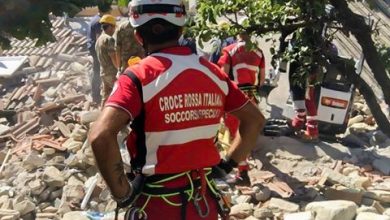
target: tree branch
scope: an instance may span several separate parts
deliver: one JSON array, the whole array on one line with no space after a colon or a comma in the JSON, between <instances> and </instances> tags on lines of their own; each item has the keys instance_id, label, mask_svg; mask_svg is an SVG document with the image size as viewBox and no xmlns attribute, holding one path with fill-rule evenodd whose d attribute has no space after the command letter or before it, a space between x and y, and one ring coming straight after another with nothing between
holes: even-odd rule
<instances>
[{"instance_id":1,"label":"tree branch","mask_svg":"<svg viewBox=\"0 0 390 220\"><path fill-rule=\"evenodd\" d=\"M331 4L335 7L338 12L337 17L339 22L354 35L361 47L365 56L367 63L372 71L376 80L380 86L384 94L384 99L387 104L390 105L390 93L386 92L390 87L390 79L386 72L384 63L382 62L378 53L376 49L375 44L371 36L371 29L365 22L364 17L361 16L352 12L348 6L347 2L343 0L330 0Z\"/></svg>"},{"instance_id":2,"label":"tree branch","mask_svg":"<svg viewBox=\"0 0 390 220\"><path fill-rule=\"evenodd\" d=\"M279 24L275 26L273 22L272 25L272 27L269 27L265 28L266 25L262 26L258 26L258 25L246 28L247 33L251 33L255 32L257 34L262 34L270 32L280 31L281 32L290 32L290 33L298 29L298 28L311 26L319 22L319 20L308 20L310 21L305 21L293 23L292 24L282 25Z\"/></svg>"}]
</instances>

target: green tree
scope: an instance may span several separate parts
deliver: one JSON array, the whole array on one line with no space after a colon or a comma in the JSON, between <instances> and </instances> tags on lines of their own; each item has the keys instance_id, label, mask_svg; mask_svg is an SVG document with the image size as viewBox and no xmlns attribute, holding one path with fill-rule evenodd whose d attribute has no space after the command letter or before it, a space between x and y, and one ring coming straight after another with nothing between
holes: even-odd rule
<instances>
[{"instance_id":1,"label":"green tree","mask_svg":"<svg viewBox=\"0 0 390 220\"><path fill-rule=\"evenodd\" d=\"M10 38L14 37L21 40L26 38L37 39L36 46L42 45L49 41L56 41L51 31L52 25L49 18L50 13L56 16L62 16L66 13L68 16L72 17L86 7L95 6L105 1L103 0L43 0L39 1L33 0L0 0L0 46L4 49L10 49Z\"/></svg>"},{"instance_id":2,"label":"green tree","mask_svg":"<svg viewBox=\"0 0 390 220\"><path fill-rule=\"evenodd\" d=\"M390 137L390 124L382 110L371 87L360 77L355 74L353 61L341 59L330 53L327 46L332 39L332 34L322 37L324 24L335 26L344 33L354 35L361 47L375 78L383 92L385 102L390 106L390 79L382 59L389 55L386 49L377 48L373 39L373 32L370 25L366 24L365 18L349 10L347 0L264 0L260 1L244 0L198 0L198 14L196 18L196 25L192 28L205 42L212 37L221 37L233 36L244 30L251 35L257 37L266 37L279 34L279 50L272 48L273 59L281 59L294 60L300 63L301 67L295 78L305 78L312 64L319 64L331 60L345 66L346 77L358 88L365 98L381 130ZM292 34L295 36L295 50L286 50L286 37ZM217 25L217 21L222 19L229 21L225 26ZM238 22L241 16L249 17L242 25Z\"/></svg>"}]
</instances>

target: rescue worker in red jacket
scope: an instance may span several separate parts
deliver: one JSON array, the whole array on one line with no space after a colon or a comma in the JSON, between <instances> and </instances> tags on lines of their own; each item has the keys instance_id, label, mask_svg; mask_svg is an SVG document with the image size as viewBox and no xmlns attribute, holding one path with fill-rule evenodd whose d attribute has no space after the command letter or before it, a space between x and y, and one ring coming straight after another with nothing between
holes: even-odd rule
<instances>
[{"instance_id":1,"label":"rescue worker in red jacket","mask_svg":"<svg viewBox=\"0 0 390 220\"><path fill-rule=\"evenodd\" d=\"M317 76L319 71L319 67L313 66L307 79L303 86L293 81L295 80L294 76L300 65L296 62L291 62L289 70L289 82L291 95L294 109L295 113L294 117L291 121L291 127L298 132L297 134L302 140L318 142L319 135L318 124L316 119L317 115L317 107L315 99L315 85ZM304 130L302 133L302 128Z\"/></svg>"},{"instance_id":2,"label":"rescue worker in red jacket","mask_svg":"<svg viewBox=\"0 0 390 220\"><path fill-rule=\"evenodd\" d=\"M218 203L215 189L209 176L210 168L217 165L229 173L238 161L244 160L255 144L258 135L264 124L264 118L259 110L217 66L193 54L189 48L177 44L185 22L186 12L182 0L132 0L130 7L130 21L135 30L135 36L149 55L137 64L128 67L118 80L100 116L93 126L89 137L99 170L119 207L125 207L135 198L134 205L128 213L149 219L218 219ZM221 160L214 141L221 116L226 112L230 112L241 120L240 132L242 137L241 142L233 145L226 160ZM119 131L131 122L132 131L128 139L128 149L130 153L132 169L136 176L133 182L129 182L123 169L121 157L116 137ZM143 178L143 183L143 189L135 180ZM133 194L141 188L141 193L136 196Z\"/></svg>"},{"instance_id":3,"label":"rescue worker in red jacket","mask_svg":"<svg viewBox=\"0 0 390 220\"><path fill-rule=\"evenodd\" d=\"M265 61L263 53L260 49L247 50L246 45L250 40L250 36L246 32L242 32L237 37L237 42L223 48L221 57L218 62L218 64L224 72L228 73L231 80L237 83L240 89L244 91L247 95L255 104L259 103L257 94L257 90L264 84L265 78ZM239 163L238 172L235 179L228 181L230 182L242 185L250 185L250 180L248 175L249 167L245 159ZM233 143L239 141L238 129L240 122L234 115L226 114L224 120L225 126L229 129ZM243 23L246 18L243 18L239 23Z\"/></svg>"},{"instance_id":4,"label":"rescue worker in red jacket","mask_svg":"<svg viewBox=\"0 0 390 220\"><path fill-rule=\"evenodd\" d=\"M291 121L291 127L295 130L298 137L305 141L311 141L315 142L319 141L319 131L317 119L317 113L316 92L315 85L318 81L318 78L321 77L322 68L317 64L313 64L309 66L305 66L297 60L290 61L289 74L289 81L291 96L295 113L294 117ZM296 39L295 33L289 43L289 50L298 51L302 42L298 39ZM325 43L325 49L330 53L337 55L338 51L336 46L330 42ZM305 80L303 83L297 81L297 76L300 74L301 68L306 68L309 70ZM305 28L302 33L303 33L307 36L318 36L319 33L310 28ZM315 46L316 42L309 42L309 43ZM314 37L311 41L315 41ZM304 42L306 45L308 42Z\"/></svg>"}]
</instances>

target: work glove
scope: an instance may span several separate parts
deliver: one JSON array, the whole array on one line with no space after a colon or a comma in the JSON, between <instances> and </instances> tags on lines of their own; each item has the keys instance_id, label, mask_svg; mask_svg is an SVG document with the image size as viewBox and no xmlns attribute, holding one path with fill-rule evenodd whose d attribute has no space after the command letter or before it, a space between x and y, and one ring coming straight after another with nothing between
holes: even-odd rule
<instances>
[{"instance_id":1,"label":"work glove","mask_svg":"<svg viewBox=\"0 0 390 220\"><path fill-rule=\"evenodd\" d=\"M135 177L129 184L131 188L131 193L126 196L125 198L119 199L114 199L117 203L118 207L123 208L130 206L136 199L138 196L142 191L145 184L146 178L144 175L140 174L138 175L135 176Z\"/></svg>"},{"instance_id":2,"label":"work glove","mask_svg":"<svg viewBox=\"0 0 390 220\"><path fill-rule=\"evenodd\" d=\"M233 170L233 168L237 167L238 165L234 160L230 159L229 160L221 159L220 163L212 168L212 173L214 177L218 178L222 178L226 176L228 174Z\"/></svg>"}]
</instances>

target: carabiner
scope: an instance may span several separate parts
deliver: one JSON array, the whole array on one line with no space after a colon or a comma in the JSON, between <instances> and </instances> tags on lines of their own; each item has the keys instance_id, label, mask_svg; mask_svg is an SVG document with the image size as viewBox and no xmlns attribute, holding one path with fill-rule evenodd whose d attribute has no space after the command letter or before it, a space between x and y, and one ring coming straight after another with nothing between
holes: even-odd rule
<instances>
[{"instance_id":1,"label":"carabiner","mask_svg":"<svg viewBox=\"0 0 390 220\"><path fill-rule=\"evenodd\" d=\"M134 207L130 207L126 212L124 218L126 220L147 220L147 215L144 211L139 209L140 208Z\"/></svg>"},{"instance_id":2,"label":"carabiner","mask_svg":"<svg viewBox=\"0 0 390 220\"><path fill-rule=\"evenodd\" d=\"M209 214L210 211L209 206L207 200L204 196L200 195L198 191L195 195L194 200L193 198L193 203L198 213L198 215L202 218L206 218ZM199 204L200 203L198 202L203 200L205 204L206 209L204 214L201 208Z\"/></svg>"}]
</instances>

